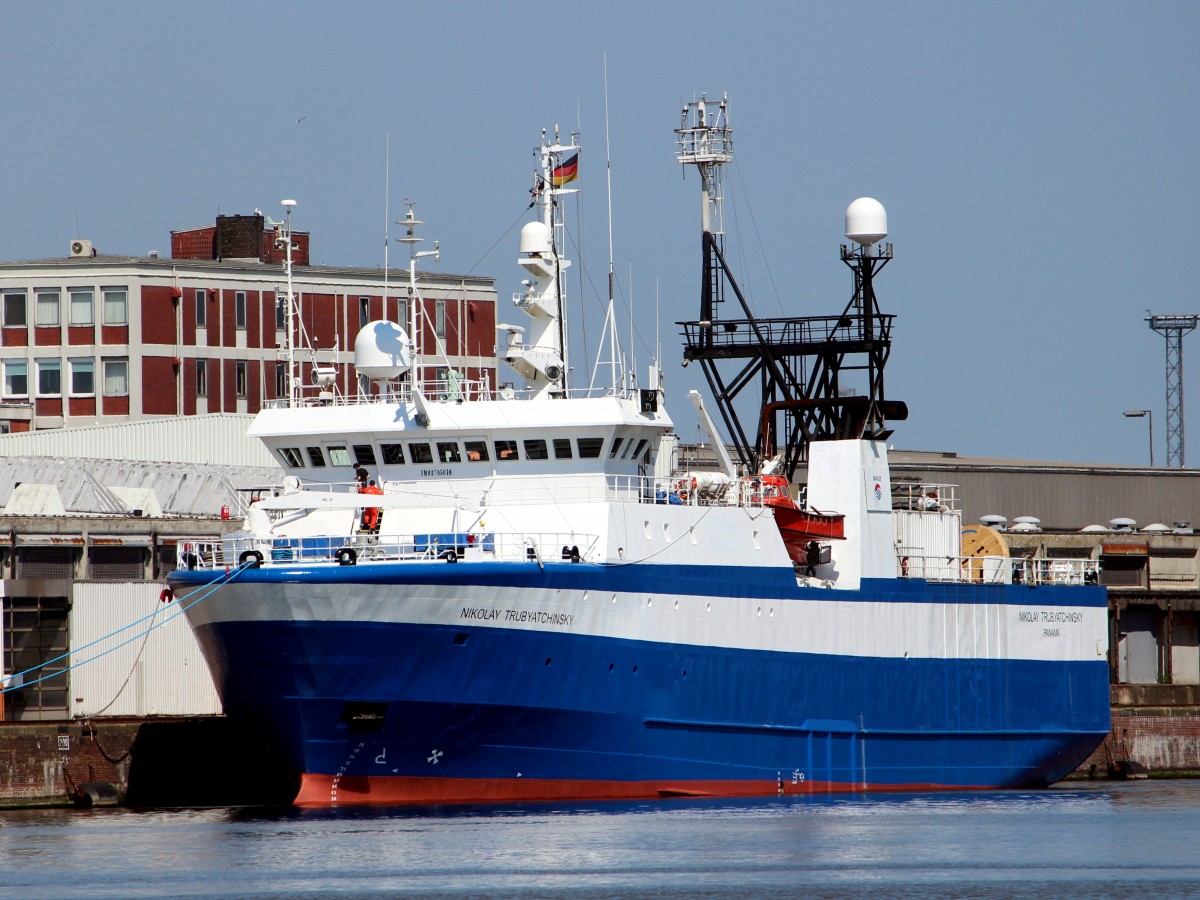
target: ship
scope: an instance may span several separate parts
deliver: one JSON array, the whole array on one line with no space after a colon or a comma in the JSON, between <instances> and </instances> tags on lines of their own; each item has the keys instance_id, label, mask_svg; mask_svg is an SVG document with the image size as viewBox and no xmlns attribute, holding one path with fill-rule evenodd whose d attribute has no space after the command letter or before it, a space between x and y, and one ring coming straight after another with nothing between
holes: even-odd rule
<instances>
[{"instance_id":1,"label":"ship","mask_svg":"<svg viewBox=\"0 0 1200 900\"><path fill-rule=\"evenodd\" d=\"M1094 561L1009 557L999 533L965 548L955 488L892 481L885 418L903 411L877 391L853 398L825 374L806 393L765 396L755 449L730 458L698 391L691 394L719 461L708 467L682 457L661 373L652 367L643 387L622 366L606 387L572 387L564 324L562 202L578 172L578 140L553 131L537 151L531 219L520 231L518 264L527 276L514 300L530 324L505 326L497 356L525 380L521 388L437 372L423 343L422 303L411 303L408 322L370 321L354 340L359 392L342 397L332 378L289 381L288 396L260 411L251 428L288 474L248 506L243 528L219 541L181 543L170 586L199 641L227 713L266 730L297 777L299 806L800 795L834 792L1019 788L1050 785L1077 769L1109 731L1107 602ZM777 325L748 316L721 319L723 249L714 172L732 151L726 105L701 98L683 107L679 161L701 167L705 262L701 318L685 324L689 357L708 365L745 351L770 368ZM881 260L882 206L854 202L842 255L855 271L855 300L817 336L827 345L847 328L867 353L878 353L880 323L870 277ZM736 396L716 397L727 426L738 432ZM783 416L783 449L771 438L774 416ZM421 296L415 261L409 262L410 296ZM290 248L291 208L279 239Z\"/></svg>"}]
</instances>

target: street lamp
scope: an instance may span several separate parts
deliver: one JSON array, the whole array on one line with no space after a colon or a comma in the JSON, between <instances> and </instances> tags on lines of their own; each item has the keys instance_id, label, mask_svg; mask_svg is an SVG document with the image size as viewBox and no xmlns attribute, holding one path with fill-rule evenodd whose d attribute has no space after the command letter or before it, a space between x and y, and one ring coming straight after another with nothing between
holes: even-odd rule
<instances>
[{"instance_id":1,"label":"street lamp","mask_svg":"<svg viewBox=\"0 0 1200 900\"><path fill-rule=\"evenodd\" d=\"M1137 418L1148 417L1149 433L1150 466L1154 467L1153 442L1153 422L1152 411L1147 409L1140 410L1130 410L1124 411L1123 416L1131 418Z\"/></svg>"}]
</instances>

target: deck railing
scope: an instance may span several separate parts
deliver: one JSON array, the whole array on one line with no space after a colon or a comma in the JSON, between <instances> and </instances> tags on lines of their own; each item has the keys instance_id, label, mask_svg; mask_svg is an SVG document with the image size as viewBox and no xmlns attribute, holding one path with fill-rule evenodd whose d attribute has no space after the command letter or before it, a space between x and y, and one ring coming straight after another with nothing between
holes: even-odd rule
<instances>
[{"instance_id":1,"label":"deck railing","mask_svg":"<svg viewBox=\"0 0 1200 900\"><path fill-rule=\"evenodd\" d=\"M262 566L284 566L297 563L341 565L373 561L467 560L546 563L552 561L588 562L598 559L599 536L579 533L485 532L326 535L306 537L264 537L241 534L228 536L222 541L181 541L177 547L180 568L199 569L231 567L252 560Z\"/></svg>"},{"instance_id":2,"label":"deck railing","mask_svg":"<svg viewBox=\"0 0 1200 900\"><path fill-rule=\"evenodd\" d=\"M960 556L926 556L911 552L897 552L897 574L903 578L919 578L936 582L972 582L998 584L1059 585L1099 584L1100 563L1097 559L1050 559L1038 557Z\"/></svg>"}]
</instances>

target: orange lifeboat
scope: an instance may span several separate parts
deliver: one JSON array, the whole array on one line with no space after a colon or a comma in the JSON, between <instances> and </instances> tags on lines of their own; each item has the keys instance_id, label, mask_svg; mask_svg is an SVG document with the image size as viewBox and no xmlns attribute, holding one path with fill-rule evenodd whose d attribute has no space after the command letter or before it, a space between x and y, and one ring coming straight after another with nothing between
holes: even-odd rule
<instances>
[{"instance_id":1,"label":"orange lifeboat","mask_svg":"<svg viewBox=\"0 0 1200 900\"><path fill-rule=\"evenodd\" d=\"M762 504L773 508L776 523L791 559L798 563L805 563L809 541L844 540L844 515L836 512L823 512L811 509L803 510L792 500L787 491L787 481L783 476L763 475L753 479L756 492L761 491L760 495Z\"/></svg>"}]
</instances>

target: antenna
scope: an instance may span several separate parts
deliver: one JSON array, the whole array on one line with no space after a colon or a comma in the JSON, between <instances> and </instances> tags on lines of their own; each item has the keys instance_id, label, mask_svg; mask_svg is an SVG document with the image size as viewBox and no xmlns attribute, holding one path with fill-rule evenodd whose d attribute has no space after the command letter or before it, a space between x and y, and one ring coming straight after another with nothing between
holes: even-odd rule
<instances>
[{"instance_id":1,"label":"antenna","mask_svg":"<svg viewBox=\"0 0 1200 900\"><path fill-rule=\"evenodd\" d=\"M1183 354L1182 337L1196 328L1200 315L1151 315L1148 310L1146 319L1151 329L1163 335L1166 342L1166 425L1167 467L1183 468L1185 464L1184 406L1183 397Z\"/></svg>"},{"instance_id":2,"label":"antenna","mask_svg":"<svg viewBox=\"0 0 1200 900\"><path fill-rule=\"evenodd\" d=\"M390 131L385 131L385 237L383 267L383 317L387 319L388 280L389 270L388 257L390 241Z\"/></svg>"},{"instance_id":3,"label":"antenna","mask_svg":"<svg viewBox=\"0 0 1200 900\"><path fill-rule=\"evenodd\" d=\"M288 407L295 407L299 401L295 374L295 347L294 334L296 317L292 278L293 274L292 253L293 246L292 235L292 212L298 202L293 199L283 199L281 205L285 211L285 220L282 226L283 231L277 231L276 248L283 242L286 253L285 264L287 291L287 316L286 352L288 393Z\"/></svg>"}]
</instances>

